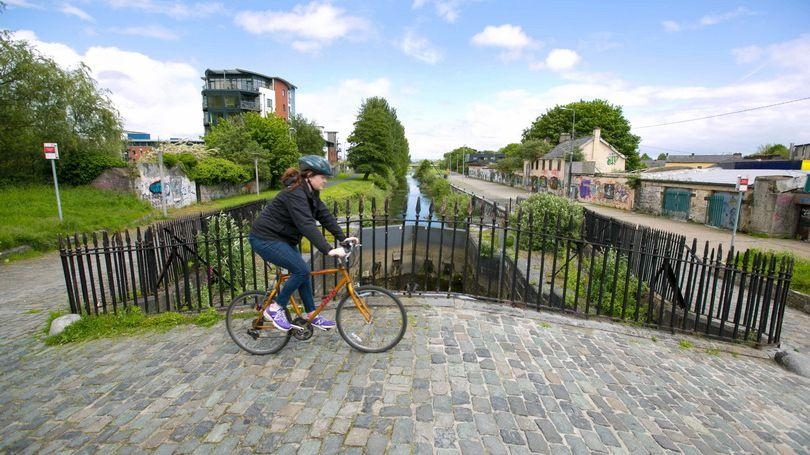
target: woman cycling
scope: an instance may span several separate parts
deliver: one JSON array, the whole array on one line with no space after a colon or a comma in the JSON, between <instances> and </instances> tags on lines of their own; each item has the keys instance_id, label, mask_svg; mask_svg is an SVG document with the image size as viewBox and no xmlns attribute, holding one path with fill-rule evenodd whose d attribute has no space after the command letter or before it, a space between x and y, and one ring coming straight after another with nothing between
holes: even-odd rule
<instances>
[{"instance_id":1,"label":"woman cycling","mask_svg":"<svg viewBox=\"0 0 810 455\"><path fill-rule=\"evenodd\" d=\"M275 299L264 312L264 317L280 330L289 331L293 326L287 319L284 309L294 291L298 290L308 316L315 310L309 266L303 259L297 248L303 235L323 254L336 257L343 257L347 254L342 247L332 248L317 226L316 221L333 234L338 241L358 241L355 237L346 237L335 218L321 200L319 194L333 170L325 158L313 154L300 157L298 170L291 168L286 170L282 177L282 182L285 187L262 211L252 226L249 241L253 250L266 261L288 270L290 275ZM314 327L324 330L332 329L336 323L319 315L310 321Z\"/></svg>"}]
</instances>

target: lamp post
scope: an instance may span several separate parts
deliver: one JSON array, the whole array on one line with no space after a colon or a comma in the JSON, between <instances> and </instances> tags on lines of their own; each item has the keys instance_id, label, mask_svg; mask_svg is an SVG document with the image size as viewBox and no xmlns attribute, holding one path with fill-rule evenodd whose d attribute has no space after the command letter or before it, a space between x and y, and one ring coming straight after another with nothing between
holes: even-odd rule
<instances>
[{"instance_id":1,"label":"lamp post","mask_svg":"<svg viewBox=\"0 0 810 455\"><path fill-rule=\"evenodd\" d=\"M565 187L566 195L567 198L571 198L571 194L572 178L572 167L574 146L575 130L575 122L576 112L573 108L559 107L563 110L569 110L573 112L572 119L572 126L570 142L570 153L568 159L568 181Z\"/></svg>"},{"instance_id":2,"label":"lamp post","mask_svg":"<svg viewBox=\"0 0 810 455\"><path fill-rule=\"evenodd\" d=\"M256 185L256 194L259 195L260 193L259 175L258 172L258 158L256 155L254 158L254 166Z\"/></svg>"}]
</instances>

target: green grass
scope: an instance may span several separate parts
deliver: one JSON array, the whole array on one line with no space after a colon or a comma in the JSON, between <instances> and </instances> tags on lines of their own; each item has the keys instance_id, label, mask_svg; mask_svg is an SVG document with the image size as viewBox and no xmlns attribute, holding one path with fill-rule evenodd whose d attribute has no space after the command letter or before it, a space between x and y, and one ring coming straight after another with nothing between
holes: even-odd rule
<instances>
[{"instance_id":1,"label":"green grass","mask_svg":"<svg viewBox=\"0 0 810 455\"><path fill-rule=\"evenodd\" d=\"M90 232L103 229L118 230L144 223L157 214L149 202L141 200L134 195L100 190L89 187L60 187L63 221L60 222L54 188L49 186L0 187L0 251L26 244L39 252L57 248L57 238L60 233L68 235L78 232Z\"/></svg>"},{"instance_id":2,"label":"green grass","mask_svg":"<svg viewBox=\"0 0 810 455\"><path fill-rule=\"evenodd\" d=\"M168 210L169 217L174 218L190 215L195 215L201 212L212 212L244 204L258 200L266 200L275 196L279 190L269 190L262 192L258 195L254 193L229 197L206 202Z\"/></svg>"},{"instance_id":3,"label":"green grass","mask_svg":"<svg viewBox=\"0 0 810 455\"><path fill-rule=\"evenodd\" d=\"M210 327L225 318L215 310L210 308L202 312L193 314L183 314L175 312L168 312L155 315L145 315L136 307L124 312L95 316L84 315L81 319L70 325L60 334L45 337L45 345L60 345L97 339L124 336L129 336L146 333L165 332L177 326L192 324L204 327ZM48 334L52 321L62 314L56 313L51 313L43 333Z\"/></svg>"},{"instance_id":4,"label":"green grass","mask_svg":"<svg viewBox=\"0 0 810 455\"><path fill-rule=\"evenodd\" d=\"M775 254L777 259L777 266L783 257L793 258L794 262L793 274L791 281L790 289L794 291L806 294L810 294L810 259L799 257L789 252L765 251L754 249L750 249L750 253L762 253ZM749 260L749 267L751 265Z\"/></svg>"},{"instance_id":5,"label":"green grass","mask_svg":"<svg viewBox=\"0 0 810 455\"><path fill-rule=\"evenodd\" d=\"M693 347L693 343L687 340L683 339L680 339L678 343L680 348L683 349L690 349Z\"/></svg>"}]
</instances>

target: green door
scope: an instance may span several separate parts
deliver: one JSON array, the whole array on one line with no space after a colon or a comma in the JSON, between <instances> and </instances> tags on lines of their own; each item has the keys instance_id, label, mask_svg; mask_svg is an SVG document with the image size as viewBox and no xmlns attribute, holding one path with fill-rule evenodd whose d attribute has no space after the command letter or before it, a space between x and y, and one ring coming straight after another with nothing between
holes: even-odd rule
<instances>
[{"instance_id":1,"label":"green door","mask_svg":"<svg viewBox=\"0 0 810 455\"><path fill-rule=\"evenodd\" d=\"M664 192L664 196L662 213L665 216L684 220L688 219L691 199L691 191L687 189L677 188L666 188Z\"/></svg>"},{"instance_id":2,"label":"green door","mask_svg":"<svg viewBox=\"0 0 810 455\"><path fill-rule=\"evenodd\" d=\"M707 225L729 229L733 229L734 225L735 217L738 216L737 211L737 195L732 193L724 192L715 192L709 199L707 211Z\"/></svg>"}]
</instances>

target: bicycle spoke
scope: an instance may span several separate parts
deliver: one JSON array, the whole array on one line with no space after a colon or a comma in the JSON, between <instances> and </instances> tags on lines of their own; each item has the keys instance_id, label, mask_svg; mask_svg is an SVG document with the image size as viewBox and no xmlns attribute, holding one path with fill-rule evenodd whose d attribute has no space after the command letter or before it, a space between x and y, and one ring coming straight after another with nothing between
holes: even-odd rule
<instances>
[{"instance_id":1,"label":"bicycle spoke","mask_svg":"<svg viewBox=\"0 0 810 455\"><path fill-rule=\"evenodd\" d=\"M401 303L390 291L372 286L356 287L356 294L361 300L365 310L369 313L372 320L368 321L362 312L348 295L338 305L336 320L340 334L348 344L363 352L383 352L394 346L401 340L406 328L406 321L405 310Z\"/></svg>"},{"instance_id":2,"label":"bicycle spoke","mask_svg":"<svg viewBox=\"0 0 810 455\"><path fill-rule=\"evenodd\" d=\"M290 334L277 329L270 322L256 323L260 308L267 294L259 291L249 291L234 299L228 308L226 315L226 325L229 335L239 347L250 353L259 355L275 353L282 349L289 342Z\"/></svg>"}]
</instances>

